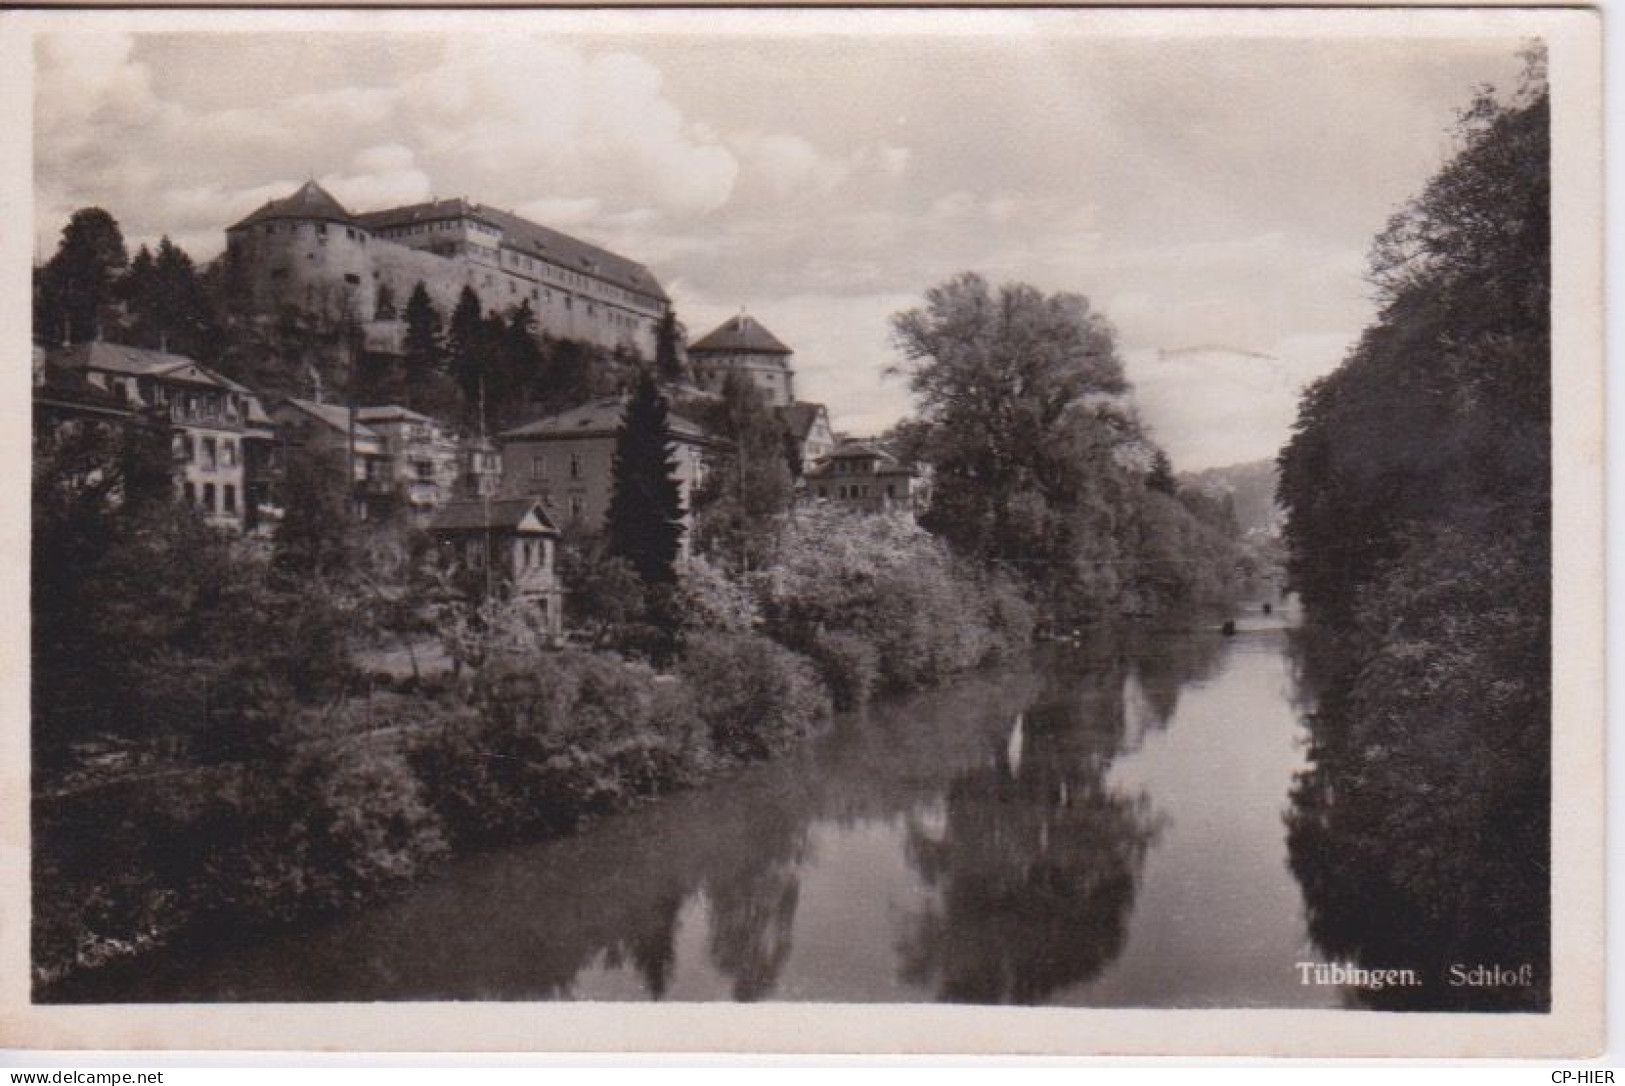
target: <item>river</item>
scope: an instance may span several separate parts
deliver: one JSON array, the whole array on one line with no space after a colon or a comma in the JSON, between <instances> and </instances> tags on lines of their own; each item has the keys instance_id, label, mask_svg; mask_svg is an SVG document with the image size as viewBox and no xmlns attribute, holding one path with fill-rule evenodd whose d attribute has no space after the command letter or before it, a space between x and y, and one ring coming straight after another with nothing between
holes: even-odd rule
<instances>
[{"instance_id":1,"label":"river","mask_svg":"<svg viewBox=\"0 0 1625 1086\"><path fill-rule=\"evenodd\" d=\"M243 946L170 949L88 976L54 996L74 1001L248 1001L464 999L942 1001L1134 1007L1338 1006L1343 990L1302 984L1296 963L1322 961L1307 933L1303 894L1289 867L1284 817L1295 775L1305 768L1305 736L1285 629L1246 622L1234 638L1211 632L1143 634L1040 649L1029 661L840 718L828 733L788 757L606 819L568 838L465 857L389 904Z\"/></svg>"}]
</instances>

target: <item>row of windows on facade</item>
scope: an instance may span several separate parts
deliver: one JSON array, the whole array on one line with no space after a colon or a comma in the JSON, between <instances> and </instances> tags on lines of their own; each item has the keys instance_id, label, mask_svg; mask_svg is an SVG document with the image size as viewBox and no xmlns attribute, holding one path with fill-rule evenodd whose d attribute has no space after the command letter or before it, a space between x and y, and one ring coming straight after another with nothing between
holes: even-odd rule
<instances>
[{"instance_id":1,"label":"row of windows on facade","mask_svg":"<svg viewBox=\"0 0 1625 1086\"><path fill-rule=\"evenodd\" d=\"M505 261L517 268L548 274L578 288L594 285L606 293L630 303L647 300L633 292L519 253L499 250L498 262ZM436 231L447 231L455 229L455 223L441 222L378 231L379 235L386 238ZM344 227L346 238L365 244L368 236L365 231L359 232L351 227ZM319 222L314 224L315 235L321 244L325 244L328 233L328 224ZM277 223L268 223L263 226L265 235L274 235L277 231ZM476 230L500 237L500 232L475 226ZM298 224L288 226L289 232L297 234Z\"/></svg>"},{"instance_id":2,"label":"row of windows on facade","mask_svg":"<svg viewBox=\"0 0 1625 1086\"><path fill-rule=\"evenodd\" d=\"M351 227L344 227L346 237L364 245L367 240L367 235L364 231L360 233ZM321 243L325 244L328 233L328 224L322 222L314 223L315 234ZM264 234L273 236L277 231L277 224L273 222L264 224ZM290 234L298 235L299 224L290 224L287 228Z\"/></svg>"},{"instance_id":3,"label":"row of windows on facade","mask_svg":"<svg viewBox=\"0 0 1625 1086\"><path fill-rule=\"evenodd\" d=\"M186 481L183 485L184 498L188 504L201 509L204 513L220 513L233 515L237 514L237 488L231 484L225 484L219 490L219 501L217 505L217 493L215 483L204 483L201 488L201 503L199 499L199 488L193 481Z\"/></svg>"},{"instance_id":4,"label":"row of windows on facade","mask_svg":"<svg viewBox=\"0 0 1625 1086\"><path fill-rule=\"evenodd\" d=\"M531 476L533 480L545 480L549 478L549 467L547 457L540 455L532 457L531 466ZM568 478L572 480L581 480L583 473L583 462L579 453L570 453L568 459Z\"/></svg>"},{"instance_id":5,"label":"row of windows on facade","mask_svg":"<svg viewBox=\"0 0 1625 1086\"><path fill-rule=\"evenodd\" d=\"M872 491L871 484L840 484L835 487L836 497L843 499L869 498L876 496ZM895 484L886 483L884 496L889 499L894 499L898 497ZM829 487L821 485L817 488L817 497L826 498L830 496Z\"/></svg>"},{"instance_id":6,"label":"row of windows on facade","mask_svg":"<svg viewBox=\"0 0 1625 1086\"><path fill-rule=\"evenodd\" d=\"M639 319L609 308L606 313L611 324L633 330L639 328ZM528 290L530 298L535 301L553 301L553 291L531 286ZM270 278L276 281L286 280L289 273L286 267L271 269ZM344 273L343 280L351 286L360 286L360 277L353 273ZM574 297L561 291L562 300L565 310L573 310ZM486 273L481 284L488 289L494 289L496 284L492 275ZM590 300L585 306L588 317L597 317L597 308ZM314 286L306 285L307 304L314 300ZM517 296L519 288L511 279L508 283L511 296ZM652 320L644 322L650 330L654 330L655 324ZM314 254L307 254L307 259L314 260Z\"/></svg>"},{"instance_id":7,"label":"row of windows on facade","mask_svg":"<svg viewBox=\"0 0 1625 1086\"><path fill-rule=\"evenodd\" d=\"M522 539L518 543L519 570L520 574L533 569L545 566L548 560L548 545L544 540ZM483 569L487 563L488 553L492 546L490 540L468 540L463 549L463 561L470 569Z\"/></svg>"},{"instance_id":8,"label":"row of windows on facade","mask_svg":"<svg viewBox=\"0 0 1625 1086\"><path fill-rule=\"evenodd\" d=\"M240 419L242 409L236 396L188 392L171 394L164 385L144 380L131 383L114 382L111 388L119 402L128 403L133 399L169 407L172 419L179 422L194 421L223 421L235 423Z\"/></svg>"},{"instance_id":9,"label":"row of windows on facade","mask_svg":"<svg viewBox=\"0 0 1625 1086\"><path fill-rule=\"evenodd\" d=\"M227 438L204 437L199 440L188 434L175 434L172 442L176 457L187 464L197 461L199 447L202 454L202 466L206 469L214 469L220 466L236 467L238 463L237 441Z\"/></svg>"},{"instance_id":10,"label":"row of windows on facade","mask_svg":"<svg viewBox=\"0 0 1625 1086\"><path fill-rule=\"evenodd\" d=\"M641 302L649 304L651 300L627 289L559 266L549 261L532 257L523 253L504 248L498 250L498 262L515 268L549 275L569 285L581 288L592 286L611 297L633 304ZM434 233L456 232L461 222L441 221L380 230L379 235L387 238ZM474 224L474 230L500 238L501 232Z\"/></svg>"}]
</instances>

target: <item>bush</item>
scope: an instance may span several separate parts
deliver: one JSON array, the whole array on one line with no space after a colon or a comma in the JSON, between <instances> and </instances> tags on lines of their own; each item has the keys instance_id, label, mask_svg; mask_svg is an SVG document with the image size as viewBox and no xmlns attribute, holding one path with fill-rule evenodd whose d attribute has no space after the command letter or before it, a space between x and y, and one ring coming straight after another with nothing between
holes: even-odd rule
<instances>
[{"instance_id":1,"label":"bush","mask_svg":"<svg viewBox=\"0 0 1625 1086\"><path fill-rule=\"evenodd\" d=\"M700 719L706 723L713 748L722 756L739 759L763 759L811 733L818 722L830 712L829 696L809 663L803 658L760 635L714 633L690 637L678 669L680 677L690 686Z\"/></svg>"},{"instance_id":2,"label":"bush","mask_svg":"<svg viewBox=\"0 0 1625 1086\"><path fill-rule=\"evenodd\" d=\"M180 813L187 839L200 857L186 891L203 919L216 923L285 921L362 904L383 896L416 877L448 851L442 824L425 800L424 790L403 755L356 742L321 744L292 753L285 762L243 771L214 790L212 799L192 818Z\"/></svg>"},{"instance_id":3,"label":"bush","mask_svg":"<svg viewBox=\"0 0 1625 1086\"><path fill-rule=\"evenodd\" d=\"M858 637L875 649L879 686L891 690L911 690L929 686L1030 640L1032 611L1012 584L990 581L951 557L944 544L904 516L862 516L823 508L800 513L783 528L776 564L758 579L767 633L822 660L816 639L837 632Z\"/></svg>"},{"instance_id":4,"label":"bush","mask_svg":"<svg viewBox=\"0 0 1625 1086\"><path fill-rule=\"evenodd\" d=\"M703 737L697 719L679 694L664 690L649 668L602 655L570 652L494 661L480 671L469 706L453 711L413 755L421 777L429 784L434 805L457 837L471 839L510 838L571 828L584 816L611 810L639 796L662 792L690 779L703 758Z\"/></svg>"},{"instance_id":5,"label":"bush","mask_svg":"<svg viewBox=\"0 0 1625 1086\"><path fill-rule=\"evenodd\" d=\"M809 654L831 695L834 708L842 711L854 709L868 702L878 678L879 656L875 647L859 635L842 631L821 631L813 637Z\"/></svg>"}]
</instances>

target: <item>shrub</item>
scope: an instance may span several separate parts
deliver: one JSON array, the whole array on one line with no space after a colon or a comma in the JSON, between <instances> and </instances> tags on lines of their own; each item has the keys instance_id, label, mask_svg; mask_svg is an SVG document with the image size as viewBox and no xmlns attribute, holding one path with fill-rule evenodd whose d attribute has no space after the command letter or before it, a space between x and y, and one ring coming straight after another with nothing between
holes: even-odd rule
<instances>
[{"instance_id":1,"label":"shrub","mask_svg":"<svg viewBox=\"0 0 1625 1086\"><path fill-rule=\"evenodd\" d=\"M891 690L913 690L939 682L1031 638L1031 612L1014 587L1001 581L996 597L985 585L991 582L951 557L944 544L905 516L857 515L820 508L800 513L785 525L775 566L758 578L768 633L821 659L815 640L834 631L854 635L869 643L877 654L878 685Z\"/></svg>"},{"instance_id":2,"label":"shrub","mask_svg":"<svg viewBox=\"0 0 1625 1086\"><path fill-rule=\"evenodd\" d=\"M457 836L470 839L507 838L571 828L581 817L613 809L636 797L664 791L690 778L704 754L698 721L681 696L663 689L649 668L602 655L568 652L493 661L479 673L470 704L449 714L413 755L421 776L429 784L434 804Z\"/></svg>"},{"instance_id":3,"label":"shrub","mask_svg":"<svg viewBox=\"0 0 1625 1086\"><path fill-rule=\"evenodd\" d=\"M698 714L708 727L711 744L720 755L740 759L764 758L809 734L829 710L829 697L808 661L760 635L711 633L690 638L679 666L679 675L691 687Z\"/></svg>"},{"instance_id":4,"label":"shrub","mask_svg":"<svg viewBox=\"0 0 1625 1086\"><path fill-rule=\"evenodd\" d=\"M846 631L821 631L812 638L809 654L830 692L834 708L843 711L859 707L869 700L878 678L879 656L874 646L861 636Z\"/></svg>"},{"instance_id":5,"label":"shrub","mask_svg":"<svg viewBox=\"0 0 1625 1086\"><path fill-rule=\"evenodd\" d=\"M424 790L401 753L376 749L362 742L320 743L294 752L284 761L243 771L214 790L212 800L182 826L200 857L187 890L203 918L218 923L282 921L358 905L382 896L414 878L447 851L441 820L425 801Z\"/></svg>"}]
</instances>

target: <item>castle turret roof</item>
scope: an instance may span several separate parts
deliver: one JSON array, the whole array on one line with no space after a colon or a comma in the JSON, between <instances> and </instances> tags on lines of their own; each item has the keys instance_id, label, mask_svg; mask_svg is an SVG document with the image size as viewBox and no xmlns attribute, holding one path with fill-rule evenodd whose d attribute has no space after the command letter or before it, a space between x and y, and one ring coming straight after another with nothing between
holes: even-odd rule
<instances>
[{"instance_id":1,"label":"castle turret roof","mask_svg":"<svg viewBox=\"0 0 1625 1086\"><path fill-rule=\"evenodd\" d=\"M729 319L712 331L689 345L690 352L719 351L747 351L759 353L791 355L793 351L750 315L742 313Z\"/></svg>"},{"instance_id":2,"label":"castle turret roof","mask_svg":"<svg viewBox=\"0 0 1625 1086\"><path fill-rule=\"evenodd\" d=\"M313 180L307 182L291 195L282 199L270 201L229 229L237 229L263 221L281 219L296 219L326 221L353 227L358 221L324 188Z\"/></svg>"}]
</instances>

